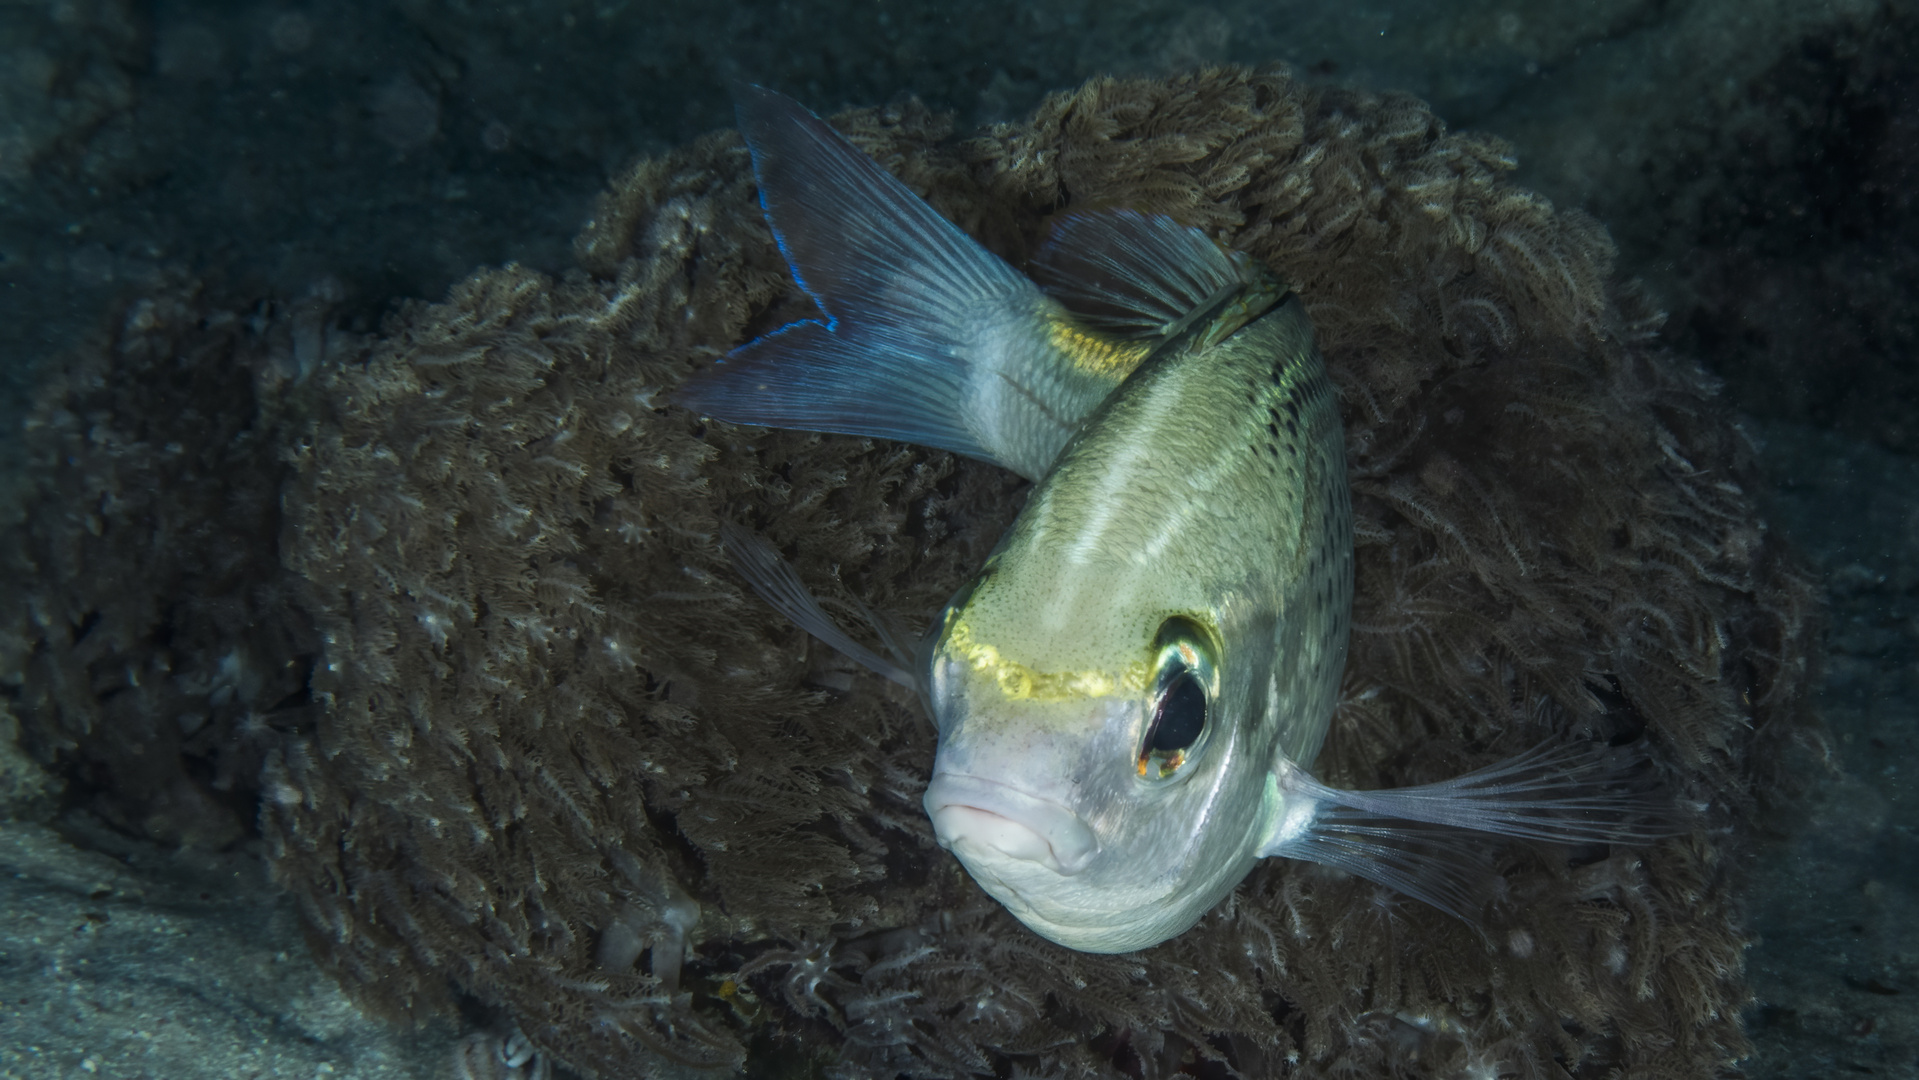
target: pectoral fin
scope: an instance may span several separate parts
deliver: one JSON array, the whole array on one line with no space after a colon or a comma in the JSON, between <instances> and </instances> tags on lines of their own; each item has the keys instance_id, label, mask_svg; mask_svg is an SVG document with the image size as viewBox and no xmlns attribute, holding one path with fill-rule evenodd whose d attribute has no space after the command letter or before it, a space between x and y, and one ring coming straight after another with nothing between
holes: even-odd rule
<instances>
[{"instance_id":1,"label":"pectoral fin","mask_svg":"<svg viewBox=\"0 0 1919 1080\"><path fill-rule=\"evenodd\" d=\"M1254 274L1244 256L1229 252L1204 233L1164 215L1121 209L1077 211L1058 219L1047 243L1032 259L1027 269L1039 286L1087 326L1123 337L1144 340L1166 335L1176 323L1223 292L1243 284Z\"/></svg>"},{"instance_id":2,"label":"pectoral fin","mask_svg":"<svg viewBox=\"0 0 1919 1080\"><path fill-rule=\"evenodd\" d=\"M904 665L911 659L899 653L901 647L895 635L869 611L861 610L896 657L890 660L856 641L827 614L791 567L763 537L730 521L722 524L722 546L734 566L760 597L800 628L855 661L896 683L919 691L919 679Z\"/></svg>"},{"instance_id":3,"label":"pectoral fin","mask_svg":"<svg viewBox=\"0 0 1919 1080\"><path fill-rule=\"evenodd\" d=\"M1273 827L1259 854L1324 863L1380 883L1474 923L1496 880L1491 858L1498 835L1565 844L1643 844L1679 832L1676 811L1657 788L1650 763L1642 753L1604 746L1545 746L1447 781L1399 789L1352 791L1329 787L1284 761L1271 780Z\"/></svg>"}]
</instances>

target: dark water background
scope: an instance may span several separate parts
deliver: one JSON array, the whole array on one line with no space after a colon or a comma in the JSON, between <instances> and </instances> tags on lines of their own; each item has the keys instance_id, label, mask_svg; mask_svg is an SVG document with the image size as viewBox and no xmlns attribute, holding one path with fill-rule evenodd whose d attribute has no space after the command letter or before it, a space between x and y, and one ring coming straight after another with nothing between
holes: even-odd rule
<instances>
[{"instance_id":1,"label":"dark water background","mask_svg":"<svg viewBox=\"0 0 1919 1080\"><path fill-rule=\"evenodd\" d=\"M1919 1075L1919 822L1906 774L1919 771L1919 341L1919 10L1909 3L1784 0L1467 0L1003 2L632 3L200 3L60 0L0 5L0 415L10 432L38 374L125 300L173 279L201 279L219 303L244 308L326 290L366 329L404 297L435 298L478 265L515 260L557 273L593 197L623 164L731 123L726 84L742 77L791 93L821 113L915 95L971 126L1022 116L1043 94L1100 74L1163 75L1209 62L1285 62L1310 79L1419 94L1450 124L1511 139L1527 185L1605 221L1619 245L1621 275L1642 279L1669 312L1668 343L1706 363L1766 449L1769 518L1813 563L1832 603L1822 708L1835 735L1839 769L1799 833L1770 847L1751 901L1754 1076ZM291 922L238 928L205 919L186 888L144 935L201 934L200 953L246 966L260 989L244 1004L266 1018L255 1058L208 1040L194 1074L238 1076L276 1060L275 1023L306 1040L283 1060L336 1075L443 1075L447 1031L400 1040L357 1023L303 961ZM73 974L71 944L31 937L0 918L0 1028L0 1069L19 1076L96 1075L150 1015L226 999L180 986L181 965L161 953L103 974L101 1020L20 1008ZM53 881L139 869L140 853L120 851L116 870L0 835L6 865Z\"/></svg>"}]
</instances>

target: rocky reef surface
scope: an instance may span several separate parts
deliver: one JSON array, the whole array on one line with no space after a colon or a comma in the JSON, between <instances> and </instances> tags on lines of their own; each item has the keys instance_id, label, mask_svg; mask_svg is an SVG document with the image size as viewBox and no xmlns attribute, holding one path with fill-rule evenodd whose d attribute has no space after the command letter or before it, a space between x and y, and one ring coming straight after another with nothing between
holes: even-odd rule
<instances>
[{"instance_id":1,"label":"rocky reef surface","mask_svg":"<svg viewBox=\"0 0 1919 1080\"><path fill-rule=\"evenodd\" d=\"M1757 1051L1744 1070L1754 1077L1855 1074L1909 1076L1919 1072L1919 1013L1913 991L1919 984L1919 854L1912 772L1915 767L1915 718L1919 709L1919 461L1852 437L1798 423L1757 424L1774 484L1764 505L1770 521L1809 555L1828 597L1825 672L1815 705L1833 734L1835 772L1795 828L1759 853L1766 863L1747 901L1755 943L1747 955L1755 999L1747 1018Z\"/></svg>"},{"instance_id":2,"label":"rocky reef surface","mask_svg":"<svg viewBox=\"0 0 1919 1080\"><path fill-rule=\"evenodd\" d=\"M12 1077L98 1076L402 1078L445 1075L456 1049L453 1025L442 1023L414 1033L370 1023L308 953L294 904L269 882L258 845L215 854L196 848L172 849L133 839L76 814L49 824L15 819L0 833L0 1018L9 1034L0 1044L0 1075Z\"/></svg>"},{"instance_id":3,"label":"rocky reef surface","mask_svg":"<svg viewBox=\"0 0 1919 1080\"><path fill-rule=\"evenodd\" d=\"M626 363L684 304L683 359L781 315L781 268L753 231L727 143L708 141L630 173L622 163L725 124L723 79L750 74L828 109L916 92L972 122L1020 119L1044 91L1102 71L1154 74L1218 59L1292 59L1310 84L1412 88L1453 121L1515 138L1526 183L1599 215L1672 317L1664 340L1713 368L1763 449L1773 531L1808 551L1834 604L1820 711L1837 736L1835 781L1749 848L1753 1075L1912 1070L1909 823L1899 786L1915 694L1909 401L1909 115L1900 111L1912 21L1899 5L1592 5L1575 20L1490 4L1374 13L1203 9L968 11L965 32L908 8L849 23L826 10L711 9L644 39L655 61L611 63L635 9L460 10L124 7L68 3L6 12L14 123L0 142L0 273L7 274L15 384L41 396L27 445L67 448L39 470L23 580L56 581L62 604L21 611L36 626L66 626L65 684L22 676L10 700L56 780L19 759L6 908L33 916L3 955L39 1051L3 1065L20 1075L167 1074L128 1049L149 1004L234 1045L278 1046L247 1068L508 1075L564 1064L615 1075L622 1045L581 1049L574 1001L619 1005L593 1023L712 1065L734 1060L724 1032L770 1026L815 1047L864 1046L863 1069L917 1044L921 1071L971 1069L982 1042L902 1036L928 931L886 889L916 846L909 703L875 701L857 678L777 632L737 656L661 606L742 602L687 528L681 500L790 512L789 550L837 561L853 592L917 612L990 540L1011 488L967 466L803 437L689 442L650 418L672 371ZM1246 1063L1285 1049L1435 1075L1490 1062L1483 1018L1433 1010L1461 998L1429 987L1398 1010L1351 1011L1342 1034L1280 1022L1281 1041L1220 1047L1193 1036L1225 1021L1176 1015L1207 995L1154 968L1158 1005L1105 983L1047 1021L1124 1073L1179 1069L1187 1051ZM470 801L404 779L423 754L479 766L471 725L445 721L487 695L454 673L488 672L499 692L555 696L575 719L612 702L666 741L472 786ZM902 103L857 122L946 209L1009 256L1021 252L1048 197L1000 151L951 139L936 116ZM848 775L898 821L846 812L846 780L791 774L813 806L701 826L690 818L753 800L708 782L734 749L694 728L716 710L783 716L776 737L812 740L805 755L869 761ZM504 568L435 561L432 551L477 552L473 521L339 512L407 494L428 505L462 468L496 475L492 490L461 487L461 505L567 522L562 535L513 537L543 555L515 591L473 589ZM409 863L450 840L444 822L507 821L530 791L538 818L564 817L604 863L540 867L541 836L486 842L477 880L385 873L379 843ZM287 941L287 901L258 889L261 857L279 864L321 956L379 1011L451 1017L475 1039L350 1023ZM1427 499L1477 491L1457 445L1429 440L1376 478L1386 535ZM1590 1064L1736 1054L1734 979L1719 988L1703 1045L1620 1047L1589 1031L1565 1041ZM1130 188L1134 201L1236 200L1202 138L1188 180ZM1375 137L1414 104L1301 89L1307 128L1343 107ZM659 770L640 805L594 807L573 784L617 778L633 759ZM807 839L788 868L725 855L729 829ZM611 594L597 566L626 544L675 553ZM475 274L442 306L380 315L395 296L437 296L476 265L512 257L536 269ZM498 761L582 752L563 731L498 740ZM576 251L590 278L564 280L570 234L609 175L615 188ZM1393 383L1347 330L1348 394ZM721 276L675 284L633 269L646 249ZM924 882L950 909L998 934L958 881ZM636 699L604 673L629 648L648 661ZM814 30L831 18L830 47L796 53L753 44ZM56 981L79 961L122 968L92 991ZM869 718L850 732L820 723L823 691ZM85 945L113 926L180 954ZM1471 357L1507 352L1495 319L1462 339ZM1632 298L1586 317L1634 341ZM769 908L755 876L820 881ZM36 360L56 354L71 367L51 410ZM342 715L388 733L378 754L339 734ZM254 930L200 949L233 910L249 911ZM672 940L694 893L707 944ZM551 888L602 916L519 902ZM618 863L633 838L677 835L673 846ZM714 683L715 666L764 674L757 690ZM442 689L394 674L440 656ZM1567 259L1606 274L1574 222ZM366 566L417 570L415 580L363 581ZM214 969L211 991L156 972ZM961 1030L984 1031L1020 1013L1015 1001ZM1500 150L1454 143L1498 176ZM1359 751L1332 767L1389 778ZM458 948L477 928L509 955ZM353 656L358 673L312 669L327 656ZM503 983L544 969L545 991ZM63 921L81 944L44 945ZM1437 146L1429 117L1405 137ZM388 700L368 685L426 687ZM1528 309L1494 285L1495 310ZM1048 1061L1040 1044L995 1051ZM731 472L738 490L695 490Z\"/></svg>"}]
</instances>

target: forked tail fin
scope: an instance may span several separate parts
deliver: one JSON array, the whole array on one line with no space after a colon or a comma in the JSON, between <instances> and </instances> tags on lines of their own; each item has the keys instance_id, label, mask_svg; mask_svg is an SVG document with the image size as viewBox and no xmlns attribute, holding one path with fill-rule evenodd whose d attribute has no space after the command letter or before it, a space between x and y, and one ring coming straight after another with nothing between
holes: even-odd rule
<instances>
[{"instance_id":1,"label":"forked tail fin","mask_svg":"<svg viewBox=\"0 0 1919 1080\"><path fill-rule=\"evenodd\" d=\"M826 320L794 323L734 350L722 364L688 381L675 395L682 404L704 414L738 423L889 438L952 451L1030 473L1049 464L1024 460L1029 454L976 409L980 377L1006 365L1008 338L1041 336L1031 326L1049 303L1030 281L967 236L821 119L790 99L759 86L735 88L739 126L751 150L764 212L796 280L819 307ZM1063 445L1071 426L1048 439Z\"/></svg>"},{"instance_id":2,"label":"forked tail fin","mask_svg":"<svg viewBox=\"0 0 1919 1080\"><path fill-rule=\"evenodd\" d=\"M735 349L720 363L686 381L674 398L693 410L728 422L896 439L983 459L1038 480L1083 421L1151 351L1153 341L1252 274L1250 261L1227 252L1206 235L1163 216L1120 211L1072 214L1033 265L1057 300L946 220L886 170L800 104L762 87L736 87L738 121L753 156L763 210L795 279L824 317L791 324Z\"/></svg>"}]
</instances>

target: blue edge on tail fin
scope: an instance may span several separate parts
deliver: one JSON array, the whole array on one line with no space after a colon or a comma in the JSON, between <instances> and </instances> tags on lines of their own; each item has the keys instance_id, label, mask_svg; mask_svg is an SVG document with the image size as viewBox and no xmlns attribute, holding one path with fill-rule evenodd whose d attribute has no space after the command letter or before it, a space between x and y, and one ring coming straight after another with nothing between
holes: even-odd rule
<instances>
[{"instance_id":1,"label":"blue edge on tail fin","mask_svg":"<svg viewBox=\"0 0 1919 1080\"><path fill-rule=\"evenodd\" d=\"M895 439L994 461L967 425L961 410L982 316L1038 289L944 218L818 117L778 93L754 86L736 88L739 126L752 152L763 209L795 278L826 318L791 324L733 351L722 364L688 381L675 396L690 409L731 422Z\"/></svg>"}]
</instances>

